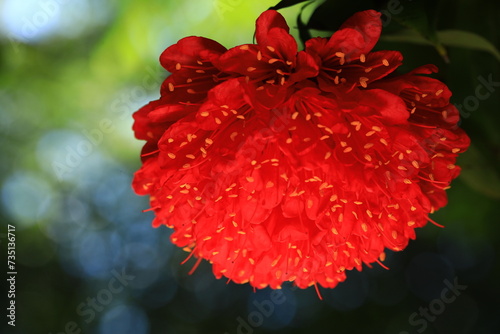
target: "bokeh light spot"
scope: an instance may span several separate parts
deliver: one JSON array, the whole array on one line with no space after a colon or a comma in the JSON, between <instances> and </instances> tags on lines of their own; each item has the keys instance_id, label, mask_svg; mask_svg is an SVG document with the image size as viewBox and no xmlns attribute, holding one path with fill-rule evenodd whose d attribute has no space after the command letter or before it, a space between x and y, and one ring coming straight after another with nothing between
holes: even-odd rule
<instances>
[{"instance_id":1,"label":"bokeh light spot","mask_svg":"<svg viewBox=\"0 0 500 334\"><path fill-rule=\"evenodd\" d=\"M123 305L123 304L114 307L104 314L104 315L101 319L99 326L99 334L114 334L118 333L123 334L145 334L149 332L149 321L143 309L133 305Z\"/></svg>"},{"instance_id":2,"label":"bokeh light spot","mask_svg":"<svg viewBox=\"0 0 500 334\"><path fill-rule=\"evenodd\" d=\"M47 203L53 195L53 190L49 183L32 173L19 170L6 179L2 188L2 204L5 210L14 220L18 222L20 226L27 227L33 225L38 221L47 217L50 213L49 207Z\"/></svg>"}]
</instances>

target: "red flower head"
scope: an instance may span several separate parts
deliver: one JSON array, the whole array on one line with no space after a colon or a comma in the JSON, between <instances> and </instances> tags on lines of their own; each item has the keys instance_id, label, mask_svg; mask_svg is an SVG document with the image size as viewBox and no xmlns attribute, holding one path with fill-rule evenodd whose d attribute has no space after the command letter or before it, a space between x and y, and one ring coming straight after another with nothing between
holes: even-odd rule
<instances>
[{"instance_id":1,"label":"red flower head","mask_svg":"<svg viewBox=\"0 0 500 334\"><path fill-rule=\"evenodd\" d=\"M249 283L256 288L279 288L284 281L292 281L301 288L319 284L325 287L334 287L346 278L345 271L383 261L385 249L402 250L415 235L414 229L431 221L428 215L447 203L445 191L460 169L454 164L457 155L469 146L469 138L457 127L458 111L449 102L451 93L443 83L422 75L436 71L433 66L423 67L407 74L387 76L401 64L402 55L395 51L371 52L381 32L380 14L371 10L355 14L330 39L314 38L306 42L306 50L299 52L282 16L275 11L265 11L257 21L257 44L247 44L226 50L216 42L198 37L185 38L162 53L161 62L172 73L163 84L160 99L145 106L134 115L136 137L147 140L143 154L143 166L135 175L133 186L137 193L150 195L152 208L156 215L154 226L165 225L174 229L171 240L198 258L210 260L216 277L225 276L237 283Z\"/></svg>"}]
</instances>

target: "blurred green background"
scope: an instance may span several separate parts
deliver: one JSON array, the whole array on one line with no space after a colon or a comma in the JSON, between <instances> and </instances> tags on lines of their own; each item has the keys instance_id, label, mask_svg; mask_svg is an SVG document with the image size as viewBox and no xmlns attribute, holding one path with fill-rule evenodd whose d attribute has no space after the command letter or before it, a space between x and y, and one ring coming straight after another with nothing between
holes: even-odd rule
<instances>
[{"instance_id":1,"label":"blurred green background","mask_svg":"<svg viewBox=\"0 0 500 334\"><path fill-rule=\"evenodd\" d=\"M500 333L500 274L499 270L500 230L500 74L498 57L500 6L497 1L372 1L385 11L383 39L376 49L402 50L405 60L403 71L431 62L440 67L438 78L447 83L454 93L452 102L462 107L462 125L472 138L472 147L460 160L463 172L449 191L450 204L431 217L447 227L442 229L430 224L420 231L404 252L388 253L388 271L379 267L349 273L348 280L332 290L320 289L325 301L319 301L314 289L301 290L285 285L276 301L268 288L254 293L249 285L238 285L215 279L204 261L192 276L187 274L195 260L179 265L188 254L170 245L168 228L152 229L147 198L137 197L130 188L132 174L140 167L139 152L143 143L133 138L131 114L145 103L158 97L161 81L169 74L158 65L159 53L184 36L195 35L213 38L228 47L252 41L256 16L279 1L236 0L142 0L0 0L0 203L2 267L2 333L97 333L101 334L198 333ZM7 225L15 225L16 247L16 327L9 326L4 315L7 305ZM424 37L432 41L435 31L458 30L473 32L475 36L436 34L447 49L448 63L433 46L405 30L417 17L429 20ZM342 20L369 3L329 1L327 19ZM282 10L295 36L300 5ZM306 8L303 17L305 23L320 1ZM450 287L456 283L462 286L450 302Z\"/></svg>"}]
</instances>

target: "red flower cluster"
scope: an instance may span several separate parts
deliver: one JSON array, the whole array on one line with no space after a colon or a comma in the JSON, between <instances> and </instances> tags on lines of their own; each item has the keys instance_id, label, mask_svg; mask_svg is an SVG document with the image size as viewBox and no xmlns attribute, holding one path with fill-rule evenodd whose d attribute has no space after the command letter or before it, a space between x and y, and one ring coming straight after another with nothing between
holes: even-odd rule
<instances>
[{"instance_id":1,"label":"red flower cluster","mask_svg":"<svg viewBox=\"0 0 500 334\"><path fill-rule=\"evenodd\" d=\"M346 278L344 271L385 260L384 248L401 251L415 235L414 229L425 225L430 219L428 215L447 203L445 191L461 169L454 164L457 155L469 146L469 138L456 126L459 119L458 110L449 103L450 91L443 83L423 75L437 71L433 65L423 66L405 75L394 75L394 71L403 61L398 51L371 52L381 33L380 13L371 10L357 13L349 19L329 38L314 38L308 41L304 51L297 51L297 45L283 17L270 9L257 19L256 44L241 45L228 50L214 41L200 37L187 37L165 50L160 57L161 63L171 74L162 85L160 99L149 103L134 114L136 137L147 141L142 153L143 166L135 175L133 185L137 194L150 195L151 205L156 215L153 225L173 227L172 242L199 258L209 260L217 277L225 276L237 283L248 283L257 288L279 288L284 281L293 281L301 289L318 283L325 287L334 287Z\"/></svg>"}]
</instances>

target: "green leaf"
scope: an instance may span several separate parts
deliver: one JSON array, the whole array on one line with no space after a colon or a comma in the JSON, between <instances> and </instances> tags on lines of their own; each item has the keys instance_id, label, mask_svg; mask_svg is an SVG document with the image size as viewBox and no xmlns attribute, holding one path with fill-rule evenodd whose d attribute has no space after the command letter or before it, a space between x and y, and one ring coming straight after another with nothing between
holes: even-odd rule
<instances>
[{"instance_id":1,"label":"green leaf","mask_svg":"<svg viewBox=\"0 0 500 334\"><path fill-rule=\"evenodd\" d=\"M474 33L458 30L443 30L436 33L440 45L455 47L460 47L488 52L494 56L500 62L500 52L493 44L483 37ZM425 45L432 45L436 47L436 44L426 38L414 30L407 29L391 34L381 36L380 40L390 42L404 42Z\"/></svg>"},{"instance_id":2,"label":"green leaf","mask_svg":"<svg viewBox=\"0 0 500 334\"><path fill-rule=\"evenodd\" d=\"M432 23L432 18L429 16L432 11L430 1L419 1L407 0L405 1L401 1L401 7L404 9L397 15L393 15L392 18L403 26L414 30L420 34L425 38L433 42L437 41L436 31ZM432 2L436 4L436 1Z\"/></svg>"},{"instance_id":3,"label":"green leaf","mask_svg":"<svg viewBox=\"0 0 500 334\"><path fill-rule=\"evenodd\" d=\"M302 14L304 10L311 2L302 6L302 7L297 17L297 26L299 33L300 40L301 40L303 44L304 46L306 41L312 38L311 34L309 30L302 20Z\"/></svg>"},{"instance_id":4,"label":"green leaf","mask_svg":"<svg viewBox=\"0 0 500 334\"><path fill-rule=\"evenodd\" d=\"M360 0L348 2L342 1L327 0L316 8L309 20L307 27L309 29L328 31L335 31L350 17L356 12L374 8L374 1L370 0Z\"/></svg>"},{"instance_id":5,"label":"green leaf","mask_svg":"<svg viewBox=\"0 0 500 334\"><path fill-rule=\"evenodd\" d=\"M437 35L440 42L445 45L455 47L460 47L484 51L491 53L499 62L500 60L500 53L498 49L489 41L485 38L481 36L474 33L465 31L457 30L445 30L437 32Z\"/></svg>"},{"instance_id":6,"label":"green leaf","mask_svg":"<svg viewBox=\"0 0 500 334\"><path fill-rule=\"evenodd\" d=\"M445 61L448 62L447 52L439 39L431 17L428 13L432 13L435 12L435 7L438 1L408 1L410 0L402 2L403 11L398 15L393 16L394 20L404 26L413 30L430 42Z\"/></svg>"},{"instance_id":7,"label":"green leaf","mask_svg":"<svg viewBox=\"0 0 500 334\"><path fill-rule=\"evenodd\" d=\"M394 42L403 42L415 44L426 45L433 45L433 43L414 30L406 29L407 30L402 30L396 33L388 34L383 34L380 38L381 41Z\"/></svg>"},{"instance_id":8,"label":"green leaf","mask_svg":"<svg viewBox=\"0 0 500 334\"><path fill-rule=\"evenodd\" d=\"M312 0L283 0L278 3L278 4L274 6L269 8L271 10L278 10L284 8L290 7L303 2L310 1Z\"/></svg>"},{"instance_id":9,"label":"green leaf","mask_svg":"<svg viewBox=\"0 0 500 334\"><path fill-rule=\"evenodd\" d=\"M462 167L461 176L462 180L475 190L491 198L500 199L500 177L495 169L474 145L471 145L467 151L460 156L458 164Z\"/></svg>"}]
</instances>

